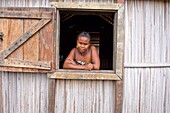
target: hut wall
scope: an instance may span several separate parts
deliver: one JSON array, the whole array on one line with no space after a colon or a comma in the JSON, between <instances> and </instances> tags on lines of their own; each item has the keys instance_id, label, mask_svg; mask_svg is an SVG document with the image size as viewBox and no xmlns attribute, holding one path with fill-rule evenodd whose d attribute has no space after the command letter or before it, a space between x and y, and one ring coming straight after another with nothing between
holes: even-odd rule
<instances>
[{"instance_id":1,"label":"hut wall","mask_svg":"<svg viewBox=\"0 0 170 113\"><path fill-rule=\"evenodd\" d=\"M170 6L170 2L160 1L148 1L150 0L142 1L135 1L129 0L125 2L125 57L124 65L125 63L124 76L124 85L123 108L123 113L170 113L170 83L167 81L170 81L170 67L161 67L162 64L170 64ZM147 67L154 64L159 67ZM144 63L143 67L139 68L138 66L142 66L140 65ZM137 66L133 67L133 65L134 64Z\"/></svg>"},{"instance_id":2,"label":"hut wall","mask_svg":"<svg viewBox=\"0 0 170 113\"><path fill-rule=\"evenodd\" d=\"M55 113L114 113L115 87L115 83L112 81L102 81L84 80L57 80L56 82L55 109Z\"/></svg>"},{"instance_id":3,"label":"hut wall","mask_svg":"<svg viewBox=\"0 0 170 113\"><path fill-rule=\"evenodd\" d=\"M0 3L0 7L48 7L49 6L49 2L51 1L47 0L1 0Z\"/></svg>"},{"instance_id":4,"label":"hut wall","mask_svg":"<svg viewBox=\"0 0 170 113\"><path fill-rule=\"evenodd\" d=\"M0 113L48 113L48 85L49 79L47 79L46 74L42 74L22 73L21 73L1 72L0 75L0 102L1 100L0 109Z\"/></svg>"},{"instance_id":5,"label":"hut wall","mask_svg":"<svg viewBox=\"0 0 170 113\"><path fill-rule=\"evenodd\" d=\"M0 7L48 7L50 6L50 2L82 2L97 3L113 3L117 0L1 0L0 3Z\"/></svg>"}]
</instances>

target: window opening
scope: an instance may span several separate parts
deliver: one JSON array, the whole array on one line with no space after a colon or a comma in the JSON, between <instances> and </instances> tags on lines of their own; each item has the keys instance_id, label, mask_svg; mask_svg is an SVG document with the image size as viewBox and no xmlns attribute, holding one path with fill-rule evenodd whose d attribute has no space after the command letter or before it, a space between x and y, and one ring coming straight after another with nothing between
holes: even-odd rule
<instances>
[{"instance_id":1,"label":"window opening","mask_svg":"<svg viewBox=\"0 0 170 113\"><path fill-rule=\"evenodd\" d=\"M113 64L113 60L117 60L113 58L113 46L114 42L113 41L114 35L113 31L114 17L114 13L112 12L107 12L103 13L97 12L75 11L60 11L60 52L59 50L60 56L60 60L59 65L60 63L60 68L61 70L65 59L68 55L72 48L76 46L76 39L78 34L83 31L89 32L91 36L91 44L96 46L99 52L100 60L101 63L100 70L112 70L114 69Z\"/></svg>"}]
</instances>

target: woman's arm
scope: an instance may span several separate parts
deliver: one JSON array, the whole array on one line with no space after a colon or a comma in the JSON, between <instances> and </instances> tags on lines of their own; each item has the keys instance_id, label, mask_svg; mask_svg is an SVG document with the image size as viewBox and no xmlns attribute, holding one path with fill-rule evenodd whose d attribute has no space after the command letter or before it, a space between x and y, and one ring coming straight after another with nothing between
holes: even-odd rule
<instances>
[{"instance_id":1,"label":"woman's arm","mask_svg":"<svg viewBox=\"0 0 170 113\"><path fill-rule=\"evenodd\" d=\"M73 48L64 62L63 67L65 69L72 69L85 70L92 70L93 68L93 64L81 65L76 64L74 61L74 53L76 49L74 48Z\"/></svg>"},{"instance_id":2,"label":"woman's arm","mask_svg":"<svg viewBox=\"0 0 170 113\"><path fill-rule=\"evenodd\" d=\"M99 55L95 46L91 46L92 52L92 59L93 69L95 70L99 70L100 68L100 60Z\"/></svg>"}]
</instances>

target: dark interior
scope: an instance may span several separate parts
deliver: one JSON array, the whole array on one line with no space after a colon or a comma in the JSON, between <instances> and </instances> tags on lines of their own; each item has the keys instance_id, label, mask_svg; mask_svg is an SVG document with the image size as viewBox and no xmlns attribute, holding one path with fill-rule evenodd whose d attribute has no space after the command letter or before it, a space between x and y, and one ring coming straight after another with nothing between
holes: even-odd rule
<instances>
[{"instance_id":1,"label":"dark interior","mask_svg":"<svg viewBox=\"0 0 170 113\"><path fill-rule=\"evenodd\" d=\"M68 55L72 48L74 48L76 45L76 39L78 34L83 31L89 32L91 36L97 35L99 38L97 42L94 41L94 43L98 43L99 47L99 53L101 65L100 69L103 70L112 70L113 68L113 24L114 13L101 13L89 12L89 13L81 11L82 12L78 12L74 11L75 12L67 11L60 11L60 55L60 68L61 70L65 59Z\"/></svg>"}]
</instances>

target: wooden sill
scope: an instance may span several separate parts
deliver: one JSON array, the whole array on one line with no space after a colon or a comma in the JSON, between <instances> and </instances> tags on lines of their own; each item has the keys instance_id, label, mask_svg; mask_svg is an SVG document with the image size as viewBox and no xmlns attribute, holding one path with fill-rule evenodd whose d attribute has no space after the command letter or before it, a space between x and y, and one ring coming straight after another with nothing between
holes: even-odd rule
<instances>
[{"instance_id":1,"label":"wooden sill","mask_svg":"<svg viewBox=\"0 0 170 113\"><path fill-rule=\"evenodd\" d=\"M60 70L56 70L56 72L50 73L48 73L48 77L50 78L57 79L78 79L93 80L122 80L113 72L115 71L107 70L94 70L90 71L84 70L74 70L58 69Z\"/></svg>"}]
</instances>

